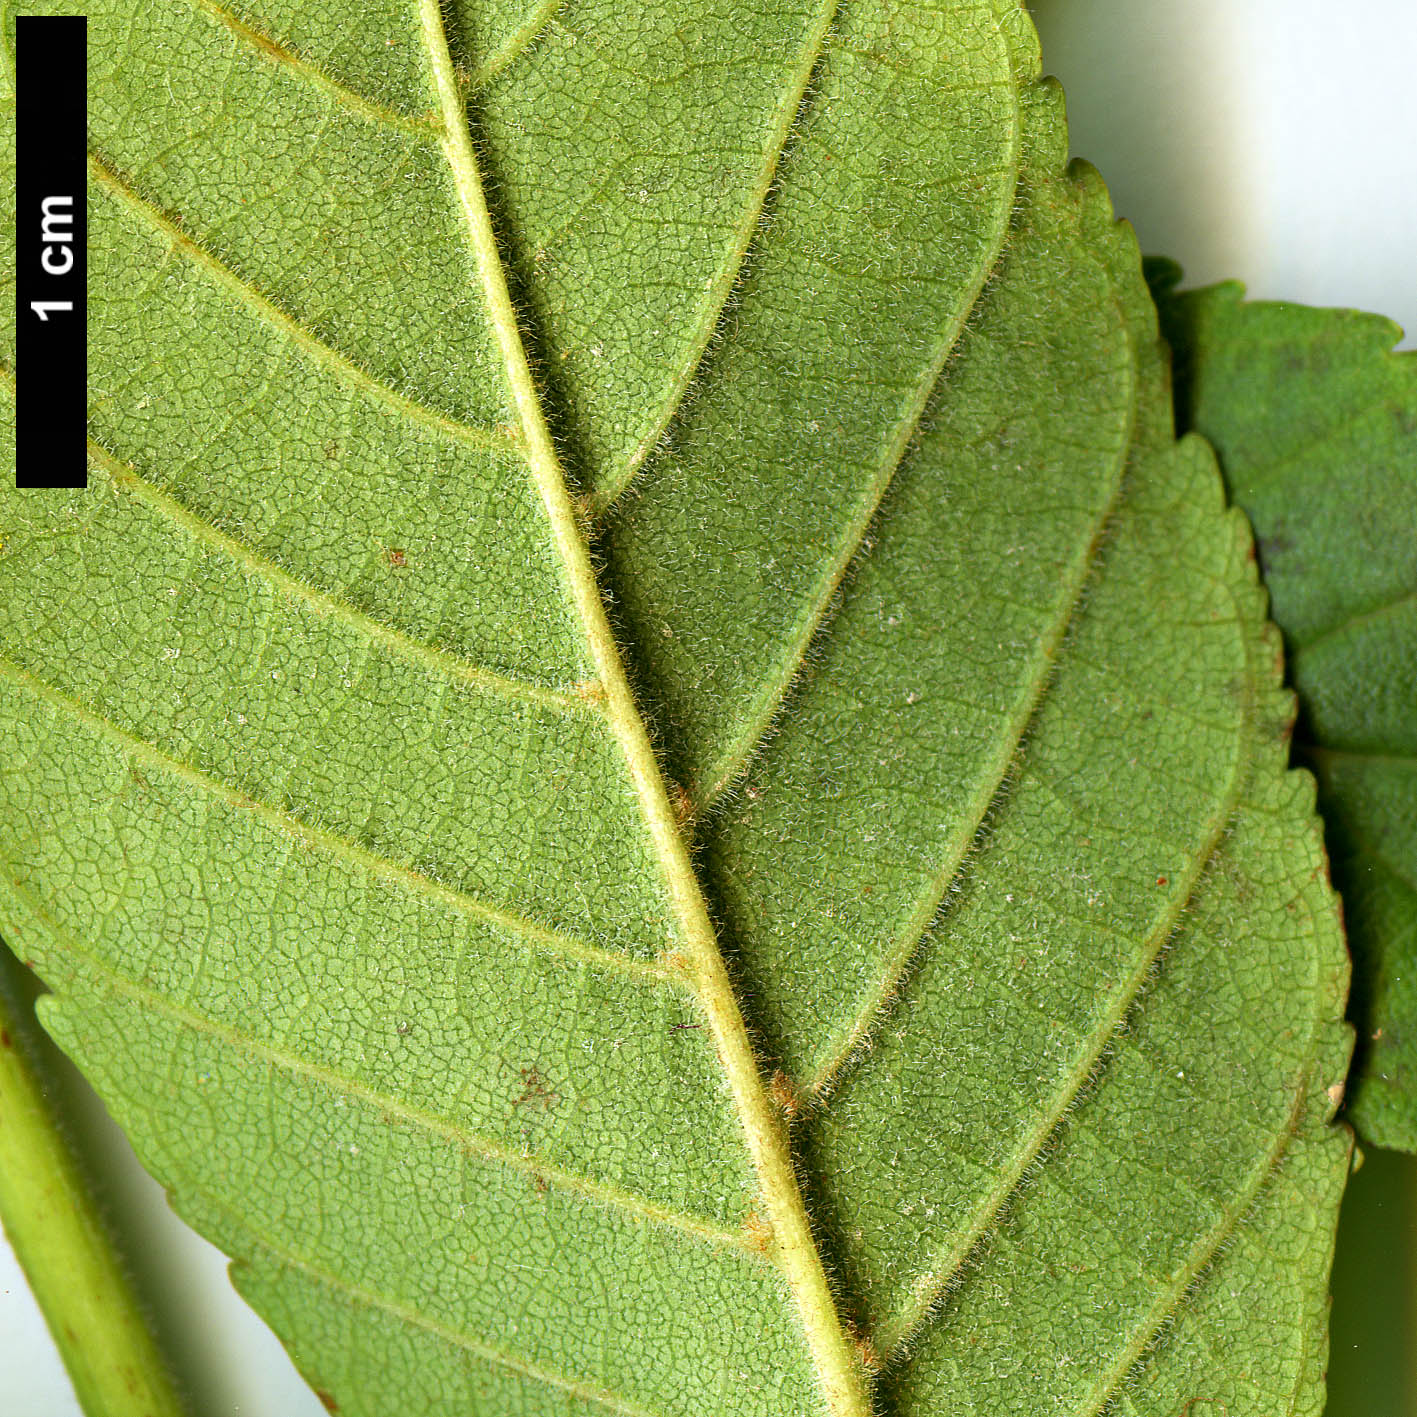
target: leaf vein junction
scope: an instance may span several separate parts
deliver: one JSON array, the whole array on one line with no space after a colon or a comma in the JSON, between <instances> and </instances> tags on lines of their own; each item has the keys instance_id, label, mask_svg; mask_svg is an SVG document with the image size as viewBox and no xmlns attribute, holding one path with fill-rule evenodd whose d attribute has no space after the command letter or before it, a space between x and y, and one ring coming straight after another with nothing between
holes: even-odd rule
<instances>
[{"instance_id":1,"label":"leaf vein junction","mask_svg":"<svg viewBox=\"0 0 1417 1417\"><path fill-rule=\"evenodd\" d=\"M204 13L230 31L235 37L284 69L294 74L370 121L411 133L428 142L436 141L438 120L434 114L408 115L374 101L350 88L280 44L271 37L243 21L214 0L184 0L189 6Z\"/></svg>"},{"instance_id":2,"label":"leaf vein junction","mask_svg":"<svg viewBox=\"0 0 1417 1417\"><path fill-rule=\"evenodd\" d=\"M435 89L444 115L444 150L476 270L502 352L505 371L522 426L529 469L544 506L606 700L606 708L649 833L754 1168L776 1244L776 1257L795 1305L828 1410L836 1417L871 1417L865 1372L846 1336L805 1209L781 1115L769 1097L718 943L716 933L644 722L635 701L606 613L594 568L533 378L474 152L438 0L419 0L419 11Z\"/></svg>"},{"instance_id":3,"label":"leaf vein junction","mask_svg":"<svg viewBox=\"0 0 1417 1417\"><path fill-rule=\"evenodd\" d=\"M113 455L91 438L88 443L89 455L120 489L128 491L156 512L177 525L194 540L236 561L249 575L310 606L316 614L340 621L360 634L439 676L465 682L495 697L531 703L568 713L596 711L593 700L498 673L441 648L414 638L292 574L236 538L220 530Z\"/></svg>"},{"instance_id":4,"label":"leaf vein junction","mask_svg":"<svg viewBox=\"0 0 1417 1417\"><path fill-rule=\"evenodd\" d=\"M327 371L401 414L410 421L457 442L505 456L522 456L509 432L466 424L402 394L374 377L356 362L328 344L262 294L184 232L130 186L96 153L89 153L90 175L105 192L139 217L169 242L171 246L262 320L282 332Z\"/></svg>"},{"instance_id":5,"label":"leaf vein junction","mask_svg":"<svg viewBox=\"0 0 1417 1417\"><path fill-rule=\"evenodd\" d=\"M154 769L169 774L185 784L222 801L234 809L246 811L275 830L423 898L434 900L456 911L489 921L527 941L529 947L564 958L683 989L689 988L681 973L659 963L600 948L578 937L559 932L517 914L490 905L472 895L384 857L335 832L306 823L294 815L204 773L80 704L20 665L0 657L0 677L53 706Z\"/></svg>"},{"instance_id":6,"label":"leaf vein junction","mask_svg":"<svg viewBox=\"0 0 1417 1417\"><path fill-rule=\"evenodd\" d=\"M632 1215L637 1219L674 1229L706 1243L738 1249L758 1260L768 1261L745 1231L729 1229L659 1205L633 1192L587 1177L503 1145L468 1128L362 1082L338 1070L260 1040L246 1032L173 1000L121 973L65 930L19 883L11 883L9 890L50 935L65 941L66 948L104 976L114 991L193 1033L220 1041L224 1046L287 1073L314 1082L336 1094L359 1101L426 1134L436 1136L479 1159L543 1181L546 1185Z\"/></svg>"},{"instance_id":7,"label":"leaf vein junction","mask_svg":"<svg viewBox=\"0 0 1417 1417\"><path fill-rule=\"evenodd\" d=\"M474 72L470 86L474 93L480 92L535 44L540 37L551 25L556 16L564 6L567 0L543 0L533 8L523 23Z\"/></svg>"}]
</instances>

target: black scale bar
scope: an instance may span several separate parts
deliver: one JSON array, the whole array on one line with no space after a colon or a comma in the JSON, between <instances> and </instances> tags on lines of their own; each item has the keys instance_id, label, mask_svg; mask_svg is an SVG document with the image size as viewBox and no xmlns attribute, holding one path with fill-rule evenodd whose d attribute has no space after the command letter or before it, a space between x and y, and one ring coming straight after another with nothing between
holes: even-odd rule
<instances>
[{"instance_id":1,"label":"black scale bar","mask_svg":"<svg viewBox=\"0 0 1417 1417\"><path fill-rule=\"evenodd\" d=\"M22 383L16 406L16 487L83 487L87 486L86 425L87 390L86 319L87 18L81 16L17 16L16 21L16 372Z\"/></svg>"}]
</instances>

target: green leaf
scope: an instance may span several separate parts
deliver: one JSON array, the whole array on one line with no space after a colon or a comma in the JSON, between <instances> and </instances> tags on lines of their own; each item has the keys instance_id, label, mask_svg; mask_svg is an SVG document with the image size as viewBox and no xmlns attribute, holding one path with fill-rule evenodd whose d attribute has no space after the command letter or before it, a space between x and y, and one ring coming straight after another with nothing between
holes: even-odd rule
<instances>
[{"instance_id":1,"label":"green leaf","mask_svg":"<svg viewBox=\"0 0 1417 1417\"><path fill-rule=\"evenodd\" d=\"M1089 171L1067 173L1060 96L1040 80L1031 26L1010 0L742 5L481 7L264 5L116 1L94 5L91 490L4 496L5 920L58 993L46 1023L86 1070L186 1217L238 1259L237 1282L341 1412L771 1414L1316 1413L1321 1405L1327 1262L1349 1143L1328 1121L1346 1065L1345 958L1306 778L1285 772L1289 710L1243 523L1199 440L1173 444L1160 345L1134 247Z\"/></svg>"},{"instance_id":2,"label":"green leaf","mask_svg":"<svg viewBox=\"0 0 1417 1417\"><path fill-rule=\"evenodd\" d=\"M1391 353L1402 332L1387 319L1353 312L1245 301L1237 284L1176 294L1177 268L1162 264L1155 272L1166 333L1176 351L1178 420L1215 443L1232 494L1253 520L1273 613L1287 640L1291 673L1301 708L1296 752L1318 777L1335 882L1342 894L1355 967L1351 1013L1359 1036L1347 1111L1364 1136L1375 1144L1417 1151L1417 507L1417 355Z\"/></svg>"}]
</instances>

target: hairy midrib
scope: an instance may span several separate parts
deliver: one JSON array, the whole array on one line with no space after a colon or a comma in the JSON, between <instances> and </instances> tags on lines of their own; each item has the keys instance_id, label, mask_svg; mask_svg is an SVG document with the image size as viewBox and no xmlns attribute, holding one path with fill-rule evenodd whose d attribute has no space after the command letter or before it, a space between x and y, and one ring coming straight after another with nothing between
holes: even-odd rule
<instances>
[{"instance_id":1,"label":"hairy midrib","mask_svg":"<svg viewBox=\"0 0 1417 1417\"><path fill-rule=\"evenodd\" d=\"M443 126L440 140L517 413L528 468L547 515L569 594L582 626L604 696L604 710L623 755L672 905L685 960L713 1036L757 1177L775 1244L775 1254L795 1304L824 1398L832 1417L871 1417L866 1377L847 1337L812 1234L780 1114L768 1096L670 797L607 619L597 576L531 371L476 158L438 0L419 0L419 19Z\"/></svg>"}]
</instances>

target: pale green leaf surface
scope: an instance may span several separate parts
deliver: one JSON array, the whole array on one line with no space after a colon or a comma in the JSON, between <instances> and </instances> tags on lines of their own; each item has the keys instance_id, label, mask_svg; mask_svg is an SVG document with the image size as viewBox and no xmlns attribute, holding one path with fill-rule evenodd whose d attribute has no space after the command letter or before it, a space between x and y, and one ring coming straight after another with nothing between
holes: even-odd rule
<instances>
[{"instance_id":1,"label":"pale green leaf surface","mask_svg":"<svg viewBox=\"0 0 1417 1417\"><path fill-rule=\"evenodd\" d=\"M1 563L7 928L60 994L46 1021L83 1065L185 1215L241 1261L238 1282L342 1412L727 1414L900 1413L1316 1413L1322 1404L1325 1276L1348 1143L1327 1121L1346 1060L1343 954L1305 779L1284 773L1288 713L1244 529L1199 442L1173 446L1159 348L1134 249L1089 173L1064 174L1061 101L1039 81L1031 27L1008 0L811 6L459 8L449 28L465 95L514 300L667 780L660 781L586 585L577 529L487 277L457 131L445 144L416 6L217 8L203 0L93 4L92 488L5 496Z\"/></svg>"},{"instance_id":2,"label":"pale green leaf surface","mask_svg":"<svg viewBox=\"0 0 1417 1417\"><path fill-rule=\"evenodd\" d=\"M1377 1144L1417 1151L1417 356L1391 353L1400 331L1380 316L1245 301L1237 285L1176 294L1174 266L1157 268L1167 334L1176 350L1179 419L1215 442L1231 492L1253 520L1276 621L1285 633L1300 710L1297 750L1318 778L1336 886L1340 887L1355 964L1352 1009L1359 1039L1347 1110L1365 1137Z\"/></svg>"}]
</instances>

